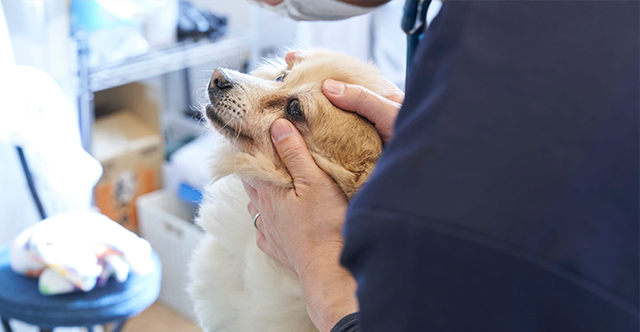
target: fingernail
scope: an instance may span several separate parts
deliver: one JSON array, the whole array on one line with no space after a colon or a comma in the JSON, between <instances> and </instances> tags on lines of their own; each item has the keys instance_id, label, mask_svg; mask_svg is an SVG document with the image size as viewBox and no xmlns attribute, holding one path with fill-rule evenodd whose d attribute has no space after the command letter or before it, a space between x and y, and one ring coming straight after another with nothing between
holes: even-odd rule
<instances>
[{"instance_id":1,"label":"fingernail","mask_svg":"<svg viewBox=\"0 0 640 332\"><path fill-rule=\"evenodd\" d=\"M342 95L346 89L345 84L331 79L327 79L324 83L324 87L326 91L333 95Z\"/></svg>"},{"instance_id":2,"label":"fingernail","mask_svg":"<svg viewBox=\"0 0 640 332\"><path fill-rule=\"evenodd\" d=\"M289 122L285 120L281 119L279 119L272 124L271 129L271 134L274 141L278 142L287 137L291 135L293 131Z\"/></svg>"}]
</instances>

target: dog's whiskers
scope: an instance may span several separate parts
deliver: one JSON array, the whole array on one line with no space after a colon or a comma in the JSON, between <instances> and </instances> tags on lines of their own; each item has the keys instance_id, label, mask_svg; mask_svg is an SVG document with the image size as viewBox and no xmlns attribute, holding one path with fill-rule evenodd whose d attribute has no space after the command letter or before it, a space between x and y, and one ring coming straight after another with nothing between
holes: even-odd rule
<instances>
[{"instance_id":1,"label":"dog's whiskers","mask_svg":"<svg viewBox=\"0 0 640 332\"><path fill-rule=\"evenodd\" d=\"M234 127L236 134L234 140L234 145L239 140L241 131L239 130L243 127L242 126L244 119L241 117L235 114L234 119L238 120L235 126Z\"/></svg>"}]
</instances>

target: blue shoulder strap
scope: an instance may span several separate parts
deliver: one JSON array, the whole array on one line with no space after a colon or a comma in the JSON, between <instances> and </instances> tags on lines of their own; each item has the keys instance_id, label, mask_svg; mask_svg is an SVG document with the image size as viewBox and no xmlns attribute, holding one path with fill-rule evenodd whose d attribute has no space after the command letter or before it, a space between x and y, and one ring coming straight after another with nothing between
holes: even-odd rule
<instances>
[{"instance_id":1,"label":"blue shoulder strap","mask_svg":"<svg viewBox=\"0 0 640 332\"><path fill-rule=\"evenodd\" d=\"M410 68L414 53L420 40L423 36L426 28L426 16L431 0L407 0L404 7L404 13L401 25L403 30L407 35L407 73L409 73Z\"/></svg>"}]
</instances>

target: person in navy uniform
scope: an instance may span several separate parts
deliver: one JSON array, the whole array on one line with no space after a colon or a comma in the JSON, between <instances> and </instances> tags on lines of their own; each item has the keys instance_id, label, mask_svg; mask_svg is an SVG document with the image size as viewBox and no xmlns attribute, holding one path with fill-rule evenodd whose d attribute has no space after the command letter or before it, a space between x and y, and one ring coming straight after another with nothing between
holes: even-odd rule
<instances>
[{"instance_id":1,"label":"person in navy uniform","mask_svg":"<svg viewBox=\"0 0 640 332\"><path fill-rule=\"evenodd\" d=\"M271 125L273 143L293 177L295 188L288 192L246 183L252 215L262 213L256 222L259 248L297 271L304 288L310 316L320 331L465 331L639 331L639 223L640 1L560 1L556 2L444 1L440 12L416 46L407 80L406 97L398 114L399 103L358 87L331 81L324 82L325 95L338 107L370 118L385 139L385 150L373 175L349 204L333 181L316 166L297 130L284 119ZM284 1L300 5L305 1Z\"/></svg>"}]
</instances>

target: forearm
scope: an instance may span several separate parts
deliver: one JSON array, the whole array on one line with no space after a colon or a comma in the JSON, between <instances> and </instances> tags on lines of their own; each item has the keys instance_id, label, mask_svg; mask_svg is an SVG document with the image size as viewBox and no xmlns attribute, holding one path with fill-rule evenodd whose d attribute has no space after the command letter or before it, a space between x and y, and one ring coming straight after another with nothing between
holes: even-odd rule
<instances>
[{"instance_id":1,"label":"forearm","mask_svg":"<svg viewBox=\"0 0 640 332\"><path fill-rule=\"evenodd\" d=\"M345 3L362 7L374 7L379 6L386 3L390 1L391 0L336 0ZM283 2L283 0L260 0L263 2L273 6L277 5Z\"/></svg>"},{"instance_id":2,"label":"forearm","mask_svg":"<svg viewBox=\"0 0 640 332\"><path fill-rule=\"evenodd\" d=\"M339 262L340 250L334 253L327 254L313 262L305 269L299 272L299 276L302 284L308 311L310 318L321 332L328 332L345 316L358 311L358 305L355 292L357 287L356 281L353 277Z\"/></svg>"},{"instance_id":3,"label":"forearm","mask_svg":"<svg viewBox=\"0 0 640 332\"><path fill-rule=\"evenodd\" d=\"M382 5L390 1L391 0L337 0L337 1L362 7L374 7Z\"/></svg>"}]
</instances>

